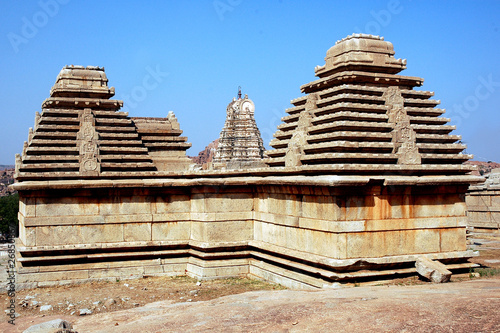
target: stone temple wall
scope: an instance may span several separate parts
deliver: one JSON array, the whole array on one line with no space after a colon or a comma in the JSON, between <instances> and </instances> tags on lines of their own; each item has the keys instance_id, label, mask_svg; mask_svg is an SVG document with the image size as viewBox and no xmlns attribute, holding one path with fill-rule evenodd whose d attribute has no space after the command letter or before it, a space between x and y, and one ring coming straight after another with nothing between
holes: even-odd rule
<instances>
[{"instance_id":1,"label":"stone temple wall","mask_svg":"<svg viewBox=\"0 0 500 333\"><path fill-rule=\"evenodd\" d=\"M178 180L165 187L162 182L145 184L118 182L100 188L95 185L78 189L47 185L46 190L24 192L20 213L21 232L18 247L21 252L18 283L36 283L40 286L58 284L60 280L80 280L104 278L126 278L131 276L188 274L200 278L226 277L249 273L294 287L322 287L336 282L414 272L413 262L423 254L449 263L449 268L469 267L465 260L470 254L465 247L465 204L461 193L467 186L399 186L393 189L360 181L342 182L333 186L322 178L295 178L304 185L262 184L248 176L245 184L226 186L222 184L216 186L209 179L192 181Z\"/></svg>"},{"instance_id":2,"label":"stone temple wall","mask_svg":"<svg viewBox=\"0 0 500 333\"><path fill-rule=\"evenodd\" d=\"M444 110L435 108L439 101L429 99L434 93L415 90L424 79L398 75L406 66L406 61L395 59L392 44L372 35L352 35L338 42L327 53L324 66L317 67L315 73L319 79L300 87L306 95L293 100L272 141L265 167L212 170L190 170L184 155L188 146L173 113L164 118L132 118L119 110L123 102L110 99L115 90L108 87L104 70L97 67L64 67L35 121L22 153L16 157L16 188L20 196L20 236L17 243L18 283L39 286L150 275L189 275L204 279L246 275L257 277L299 288L319 288L341 282L364 281L416 274L415 261L422 256L442 262L451 270L468 270L473 253L466 250L466 213L465 196L468 186L485 178L470 175L471 167L462 163L472 156L461 153L465 147L442 115Z\"/></svg>"},{"instance_id":3,"label":"stone temple wall","mask_svg":"<svg viewBox=\"0 0 500 333\"><path fill-rule=\"evenodd\" d=\"M500 169L493 169L490 174L488 174L485 182L471 187L469 192L466 197L467 209L468 225L476 231L481 231L500 232Z\"/></svg>"}]
</instances>

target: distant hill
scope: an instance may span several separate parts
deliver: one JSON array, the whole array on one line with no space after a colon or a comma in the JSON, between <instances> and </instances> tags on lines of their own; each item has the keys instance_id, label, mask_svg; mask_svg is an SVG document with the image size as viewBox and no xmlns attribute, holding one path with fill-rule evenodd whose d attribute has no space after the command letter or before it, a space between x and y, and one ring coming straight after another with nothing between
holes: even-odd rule
<instances>
[{"instance_id":1,"label":"distant hill","mask_svg":"<svg viewBox=\"0 0 500 333\"><path fill-rule=\"evenodd\" d=\"M0 165L0 171L3 170L9 169L13 169L16 167L13 165Z\"/></svg>"},{"instance_id":2,"label":"distant hill","mask_svg":"<svg viewBox=\"0 0 500 333\"><path fill-rule=\"evenodd\" d=\"M4 196L9 195L15 193L15 191L10 190L7 186L14 183L14 174L15 170L12 165L11 167L13 168L4 169L0 169L0 196Z\"/></svg>"},{"instance_id":3,"label":"distant hill","mask_svg":"<svg viewBox=\"0 0 500 333\"><path fill-rule=\"evenodd\" d=\"M464 164L476 165L478 169L477 170L472 172L473 175L485 175L491 172L491 170L496 168L500 168L500 163L490 161L486 162L478 161L468 161Z\"/></svg>"},{"instance_id":4,"label":"distant hill","mask_svg":"<svg viewBox=\"0 0 500 333\"><path fill-rule=\"evenodd\" d=\"M202 165L206 163L211 162L215 153L215 151L218 145L218 139L212 141L208 146L207 145L203 151L199 152L198 156L189 156L190 159L195 163Z\"/></svg>"}]
</instances>

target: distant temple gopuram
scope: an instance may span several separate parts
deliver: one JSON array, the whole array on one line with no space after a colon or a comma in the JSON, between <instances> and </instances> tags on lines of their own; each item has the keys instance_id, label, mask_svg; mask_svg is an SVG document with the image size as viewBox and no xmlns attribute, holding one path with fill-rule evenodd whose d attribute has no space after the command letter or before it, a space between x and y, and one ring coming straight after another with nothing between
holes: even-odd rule
<instances>
[{"instance_id":1,"label":"distant temple gopuram","mask_svg":"<svg viewBox=\"0 0 500 333\"><path fill-rule=\"evenodd\" d=\"M238 98L234 98L232 102L227 106L225 124L223 129L222 129L213 161L213 167L217 169L225 168L230 169L239 169L264 167L263 158L263 154L265 150L261 136L254 117L255 104L246 95L241 99L241 89L238 93Z\"/></svg>"},{"instance_id":2,"label":"distant temple gopuram","mask_svg":"<svg viewBox=\"0 0 500 333\"><path fill-rule=\"evenodd\" d=\"M472 264L468 260L473 254L466 246L466 213L465 194L469 186L485 179L469 174L473 167L463 163L473 156L463 153L464 146L435 100L434 93L415 89L423 85L423 78L399 75L406 67L406 60L396 59L392 44L377 36L356 34L342 39L327 51L324 65L315 68L316 80L301 86L302 96L293 100L270 144L272 148L265 152L253 115L255 106L247 96L235 98L229 105L212 168L204 171L194 167L186 156L187 142L173 113L164 118L134 118L121 111L122 101L111 99L115 88L110 88L103 68L71 66L63 68L35 120L22 153L16 157L16 182L13 186L19 193L19 236L17 248L18 285L43 286L132 277L187 275L201 279L241 276L257 277L293 288L324 288L340 283L359 282L417 275L416 262L432 261L452 272L468 271Z\"/></svg>"}]
</instances>

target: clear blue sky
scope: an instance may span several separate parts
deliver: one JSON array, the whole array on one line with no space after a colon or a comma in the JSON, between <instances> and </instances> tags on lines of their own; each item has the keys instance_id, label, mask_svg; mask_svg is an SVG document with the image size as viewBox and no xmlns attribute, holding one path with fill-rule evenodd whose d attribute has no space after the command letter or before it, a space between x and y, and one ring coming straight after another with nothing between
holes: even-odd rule
<instances>
[{"instance_id":1,"label":"clear blue sky","mask_svg":"<svg viewBox=\"0 0 500 333\"><path fill-rule=\"evenodd\" d=\"M219 135L224 123L226 106L236 94L238 85L256 104L256 120L267 146L291 99L301 96L299 86L314 80L314 66L323 64L326 51L338 40L353 33L369 33L381 35L394 44L397 58L407 58L407 68L402 74L422 77L426 80L420 89L433 91L450 118L468 146L467 152L474 154L476 160L500 162L500 1L301 1L279 0L255 1L246 0L168 1L110 1L43 0L39 1L2 1L0 5L0 164L14 164L14 153L20 153L34 119L62 67L68 64L104 66L111 86L116 88L115 99L125 99L125 110L132 116L164 117L170 109L174 111L186 136L193 145L187 154L195 155ZM151 81L150 72L157 72L156 80Z\"/></svg>"}]
</instances>

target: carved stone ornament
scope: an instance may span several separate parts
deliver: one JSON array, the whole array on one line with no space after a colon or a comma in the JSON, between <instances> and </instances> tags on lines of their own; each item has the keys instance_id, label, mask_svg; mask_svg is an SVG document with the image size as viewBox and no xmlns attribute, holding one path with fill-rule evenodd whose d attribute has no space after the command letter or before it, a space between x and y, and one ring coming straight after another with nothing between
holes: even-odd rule
<instances>
[{"instance_id":1,"label":"carved stone ornament","mask_svg":"<svg viewBox=\"0 0 500 333\"><path fill-rule=\"evenodd\" d=\"M404 99L398 86L391 86L384 92L385 104L387 107L388 122L393 124L394 128L392 134L392 141L394 145L393 151L398 157L398 164L407 165L417 165L421 164L421 156L416 145L416 134L410 124L410 119L404 107Z\"/></svg>"},{"instance_id":2,"label":"carved stone ornament","mask_svg":"<svg viewBox=\"0 0 500 333\"><path fill-rule=\"evenodd\" d=\"M313 93L313 94L308 95L306 102L305 109L300 113L297 126L288 144L285 156L285 167L293 167L302 166L301 157L304 153L304 147L307 143L308 128L311 126L311 121L313 117L312 109L313 110L317 108L317 102L319 98L318 94Z\"/></svg>"},{"instance_id":3,"label":"carved stone ornament","mask_svg":"<svg viewBox=\"0 0 500 333\"><path fill-rule=\"evenodd\" d=\"M80 149L80 159L79 157L80 164L79 171L81 176L98 176L100 173L100 167L98 143L98 134L95 129L95 118L90 108L85 109L80 111L80 130L77 134L77 143Z\"/></svg>"}]
</instances>

